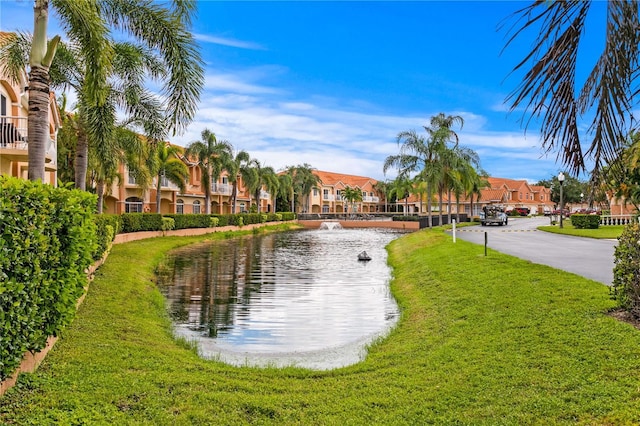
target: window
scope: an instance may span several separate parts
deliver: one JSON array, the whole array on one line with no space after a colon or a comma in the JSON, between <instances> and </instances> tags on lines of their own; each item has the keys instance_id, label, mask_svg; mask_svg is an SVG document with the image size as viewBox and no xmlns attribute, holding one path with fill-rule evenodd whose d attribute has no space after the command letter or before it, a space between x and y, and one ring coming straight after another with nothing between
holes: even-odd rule
<instances>
[{"instance_id":1,"label":"window","mask_svg":"<svg viewBox=\"0 0 640 426\"><path fill-rule=\"evenodd\" d=\"M327 205L323 205L322 210L323 213L329 213L329 206Z\"/></svg>"},{"instance_id":2,"label":"window","mask_svg":"<svg viewBox=\"0 0 640 426\"><path fill-rule=\"evenodd\" d=\"M367 195L366 191L363 191L362 194L363 199L367 197Z\"/></svg>"},{"instance_id":3,"label":"window","mask_svg":"<svg viewBox=\"0 0 640 426\"><path fill-rule=\"evenodd\" d=\"M227 183L228 185L228 177L224 176L226 177L222 177L222 183L226 185Z\"/></svg>"},{"instance_id":4,"label":"window","mask_svg":"<svg viewBox=\"0 0 640 426\"><path fill-rule=\"evenodd\" d=\"M240 212L245 212L246 210L246 204L243 202L241 202L240 205Z\"/></svg>"},{"instance_id":5,"label":"window","mask_svg":"<svg viewBox=\"0 0 640 426\"><path fill-rule=\"evenodd\" d=\"M178 199L176 203L176 213L179 214L184 214L184 202L182 199Z\"/></svg>"},{"instance_id":6,"label":"window","mask_svg":"<svg viewBox=\"0 0 640 426\"><path fill-rule=\"evenodd\" d=\"M324 198L325 200L329 199L329 191L328 189L324 189L323 192Z\"/></svg>"},{"instance_id":7,"label":"window","mask_svg":"<svg viewBox=\"0 0 640 426\"><path fill-rule=\"evenodd\" d=\"M125 212L128 213L141 213L143 210L143 204L142 199L135 197L130 197L125 200Z\"/></svg>"},{"instance_id":8,"label":"window","mask_svg":"<svg viewBox=\"0 0 640 426\"><path fill-rule=\"evenodd\" d=\"M0 117L1 115L4 120L4 118L7 114L7 99L5 96L5 95L0 94Z\"/></svg>"},{"instance_id":9,"label":"window","mask_svg":"<svg viewBox=\"0 0 640 426\"><path fill-rule=\"evenodd\" d=\"M136 177L134 172L130 171L128 173L128 183L131 184L136 184Z\"/></svg>"},{"instance_id":10,"label":"window","mask_svg":"<svg viewBox=\"0 0 640 426\"><path fill-rule=\"evenodd\" d=\"M165 175L164 172L161 176L161 186L164 187L168 187L169 185L169 181Z\"/></svg>"},{"instance_id":11,"label":"window","mask_svg":"<svg viewBox=\"0 0 640 426\"><path fill-rule=\"evenodd\" d=\"M318 190L319 189L315 188L313 190L313 194L314 198L316 196L318 196Z\"/></svg>"},{"instance_id":12,"label":"window","mask_svg":"<svg viewBox=\"0 0 640 426\"><path fill-rule=\"evenodd\" d=\"M197 200L193 202L193 213L195 214L199 214L201 211L200 201Z\"/></svg>"}]
</instances>

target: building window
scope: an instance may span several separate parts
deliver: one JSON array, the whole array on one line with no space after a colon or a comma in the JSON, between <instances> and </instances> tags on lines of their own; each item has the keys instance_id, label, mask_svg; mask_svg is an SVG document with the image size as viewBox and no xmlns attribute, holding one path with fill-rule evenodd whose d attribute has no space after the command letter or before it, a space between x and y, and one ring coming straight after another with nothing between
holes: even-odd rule
<instances>
[{"instance_id":1,"label":"building window","mask_svg":"<svg viewBox=\"0 0 640 426\"><path fill-rule=\"evenodd\" d=\"M319 189L315 188L313 190L313 195L314 197L318 196L318 190Z\"/></svg>"},{"instance_id":2,"label":"building window","mask_svg":"<svg viewBox=\"0 0 640 426\"><path fill-rule=\"evenodd\" d=\"M226 176L224 177L222 177L222 183L226 185L227 183L228 185L228 177Z\"/></svg>"},{"instance_id":3,"label":"building window","mask_svg":"<svg viewBox=\"0 0 640 426\"><path fill-rule=\"evenodd\" d=\"M128 177L128 183L134 185L138 182L136 182L136 177L134 172L130 171L129 170Z\"/></svg>"},{"instance_id":4,"label":"building window","mask_svg":"<svg viewBox=\"0 0 640 426\"><path fill-rule=\"evenodd\" d=\"M164 173L161 176L161 187L168 187L169 185L169 181L167 177L166 177Z\"/></svg>"},{"instance_id":5,"label":"building window","mask_svg":"<svg viewBox=\"0 0 640 426\"><path fill-rule=\"evenodd\" d=\"M143 204L142 199L135 197L130 197L125 200L125 212L128 213L141 213L143 210Z\"/></svg>"},{"instance_id":6,"label":"building window","mask_svg":"<svg viewBox=\"0 0 640 426\"><path fill-rule=\"evenodd\" d=\"M324 198L325 200L329 199L329 191L328 189L324 189L323 192Z\"/></svg>"},{"instance_id":7,"label":"building window","mask_svg":"<svg viewBox=\"0 0 640 426\"><path fill-rule=\"evenodd\" d=\"M0 117L1 115L4 121L5 116L7 116L7 99L4 94L0 94Z\"/></svg>"},{"instance_id":8,"label":"building window","mask_svg":"<svg viewBox=\"0 0 640 426\"><path fill-rule=\"evenodd\" d=\"M201 211L200 201L197 200L193 202L193 213L195 214L199 214Z\"/></svg>"},{"instance_id":9,"label":"building window","mask_svg":"<svg viewBox=\"0 0 640 426\"><path fill-rule=\"evenodd\" d=\"M322 210L323 213L329 213L329 205L323 205Z\"/></svg>"},{"instance_id":10,"label":"building window","mask_svg":"<svg viewBox=\"0 0 640 426\"><path fill-rule=\"evenodd\" d=\"M241 213L246 211L246 204L243 202L241 202L240 205L240 211Z\"/></svg>"},{"instance_id":11,"label":"building window","mask_svg":"<svg viewBox=\"0 0 640 426\"><path fill-rule=\"evenodd\" d=\"M184 202L182 199L178 199L176 203L176 213L179 214L184 214Z\"/></svg>"}]
</instances>

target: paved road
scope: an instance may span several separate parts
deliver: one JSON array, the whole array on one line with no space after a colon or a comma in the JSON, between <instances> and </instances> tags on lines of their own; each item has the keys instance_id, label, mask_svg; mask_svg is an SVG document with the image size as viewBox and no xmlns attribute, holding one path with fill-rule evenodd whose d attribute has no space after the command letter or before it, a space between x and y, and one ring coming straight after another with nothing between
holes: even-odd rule
<instances>
[{"instance_id":1,"label":"paved road","mask_svg":"<svg viewBox=\"0 0 640 426\"><path fill-rule=\"evenodd\" d=\"M549 219L545 217L533 218L510 218L507 226L478 226L459 228L456 233L457 238L484 245L484 233L487 232L487 246L492 249L534 262L570 272L609 285L613 283L614 251L618 240L605 240L576 237L554 234L536 230L538 226L549 224Z\"/></svg>"}]
</instances>

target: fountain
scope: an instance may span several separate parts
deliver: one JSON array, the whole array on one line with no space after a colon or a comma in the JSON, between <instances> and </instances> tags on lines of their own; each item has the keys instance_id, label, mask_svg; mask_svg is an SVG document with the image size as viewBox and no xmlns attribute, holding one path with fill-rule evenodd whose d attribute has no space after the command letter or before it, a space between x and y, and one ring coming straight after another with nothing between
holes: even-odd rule
<instances>
[{"instance_id":1,"label":"fountain","mask_svg":"<svg viewBox=\"0 0 640 426\"><path fill-rule=\"evenodd\" d=\"M324 230L332 230L343 229L340 223L338 222L322 222L319 228L319 229Z\"/></svg>"}]
</instances>

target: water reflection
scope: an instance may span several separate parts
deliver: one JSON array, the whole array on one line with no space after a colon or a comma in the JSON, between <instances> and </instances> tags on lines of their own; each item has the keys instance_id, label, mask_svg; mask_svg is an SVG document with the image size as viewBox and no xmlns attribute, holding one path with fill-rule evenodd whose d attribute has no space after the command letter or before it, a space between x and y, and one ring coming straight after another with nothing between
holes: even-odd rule
<instances>
[{"instance_id":1,"label":"water reflection","mask_svg":"<svg viewBox=\"0 0 640 426\"><path fill-rule=\"evenodd\" d=\"M390 271L386 263L385 245L400 235L399 231L368 229L363 230L332 229L295 231L228 240L190 246L172 253L168 271L160 277L161 288L166 296L177 335L196 341L203 357L216 358L235 365L294 365L317 369L329 369L358 362L364 355L364 347L376 337L386 332L397 321L398 309L388 290ZM368 262L358 262L357 255L364 250L373 258Z\"/></svg>"}]
</instances>

